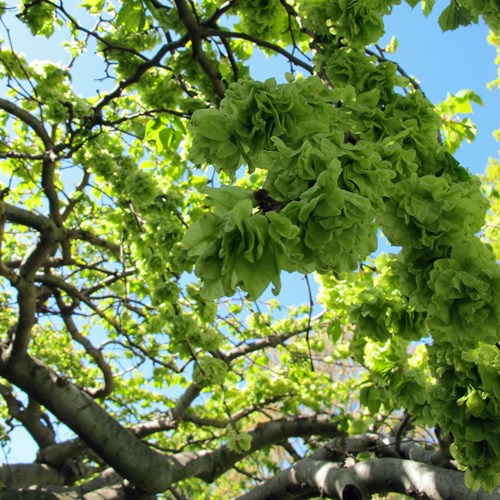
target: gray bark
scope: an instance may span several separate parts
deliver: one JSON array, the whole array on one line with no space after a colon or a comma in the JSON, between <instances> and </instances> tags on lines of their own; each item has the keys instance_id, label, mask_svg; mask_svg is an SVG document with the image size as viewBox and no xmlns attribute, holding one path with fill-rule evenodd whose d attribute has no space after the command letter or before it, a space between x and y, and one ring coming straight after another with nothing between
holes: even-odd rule
<instances>
[{"instance_id":1,"label":"gray bark","mask_svg":"<svg viewBox=\"0 0 500 500\"><path fill-rule=\"evenodd\" d=\"M4 487L14 489L23 487L27 485L37 484L41 486L48 485L61 485L65 484L65 478L63 474L46 464L2 464L0 467L0 481Z\"/></svg>"},{"instance_id":2,"label":"gray bark","mask_svg":"<svg viewBox=\"0 0 500 500\"><path fill-rule=\"evenodd\" d=\"M341 500L367 500L374 494L383 494L391 492L404 494L414 498L436 500L500 500L500 492L497 491L490 495L483 491L471 492L464 484L463 473L405 459L385 458L359 462L350 467L328 461L306 458L242 496L237 500L281 500L304 499L318 496Z\"/></svg>"}]
</instances>

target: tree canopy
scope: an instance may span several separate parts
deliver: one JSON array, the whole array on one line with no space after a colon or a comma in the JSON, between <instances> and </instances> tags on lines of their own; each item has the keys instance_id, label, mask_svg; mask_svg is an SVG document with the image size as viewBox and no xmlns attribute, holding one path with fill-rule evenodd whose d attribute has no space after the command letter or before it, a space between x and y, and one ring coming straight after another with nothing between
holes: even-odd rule
<instances>
[{"instance_id":1,"label":"tree canopy","mask_svg":"<svg viewBox=\"0 0 500 500\"><path fill-rule=\"evenodd\" d=\"M416 81L376 43L384 33L384 18L399 0L115 0L0 1L1 19L6 35L0 46L0 307L0 438L7 449L15 428L23 427L37 445L35 463L6 463L0 466L1 498L136 498L203 499L326 498L361 499L389 493L432 499L500 498L500 287L498 222L499 164L493 158L482 183L452 156L463 140L475 137L472 121L456 117L481 98L469 90L432 104ZM444 31L485 20L491 30L491 43L500 45L500 7L497 0L453 0L438 17ZM9 37L16 22L28 27L34 44L43 39L62 40L69 60L28 61ZM250 79L249 59L256 49L290 64L285 83ZM289 307L279 300L284 271L301 277L307 300ZM381 232L398 251L376 253ZM435 1L406 0L429 14ZM91 71L83 95L79 80Z\"/></svg>"}]
</instances>

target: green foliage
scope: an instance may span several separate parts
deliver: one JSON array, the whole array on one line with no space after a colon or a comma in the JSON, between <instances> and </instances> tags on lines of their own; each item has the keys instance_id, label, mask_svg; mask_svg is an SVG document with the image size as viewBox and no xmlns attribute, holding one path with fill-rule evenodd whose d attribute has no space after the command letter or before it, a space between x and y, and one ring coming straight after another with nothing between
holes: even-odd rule
<instances>
[{"instance_id":1,"label":"green foliage","mask_svg":"<svg viewBox=\"0 0 500 500\"><path fill-rule=\"evenodd\" d=\"M305 2L302 8L304 12L307 26L322 35L331 35L345 40L348 45L358 48L377 42L384 32L383 16L390 13L393 5L399 4L400 0L391 1L383 0L370 1L366 0L338 0L332 1L316 0L311 2Z\"/></svg>"},{"instance_id":2,"label":"green foliage","mask_svg":"<svg viewBox=\"0 0 500 500\"><path fill-rule=\"evenodd\" d=\"M467 26L474 22L477 22L477 17L472 15L471 11L456 1L452 0L450 4L442 11L438 21L440 26L443 31L454 30L461 26Z\"/></svg>"},{"instance_id":3,"label":"green foliage","mask_svg":"<svg viewBox=\"0 0 500 500\"><path fill-rule=\"evenodd\" d=\"M193 374L193 381L197 384L204 387L214 385L219 385L223 383L227 374L228 368L223 360L207 357L197 358L195 368Z\"/></svg>"},{"instance_id":4,"label":"green foliage","mask_svg":"<svg viewBox=\"0 0 500 500\"><path fill-rule=\"evenodd\" d=\"M54 33L54 25L56 10L55 6L49 2L41 1L31 2L23 0L20 6L20 17L26 24L29 28L32 35L41 35L48 38Z\"/></svg>"},{"instance_id":5,"label":"green foliage","mask_svg":"<svg viewBox=\"0 0 500 500\"><path fill-rule=\"evenodd\" d=\"M252 441L252 438L250 434L243 432L238 432L231 427L228 431L228 435L227 448L232 451L237 452L244 452L250 450Z\"/></svg>"},{"instance_id":6,"label":"green foliage","mask_svg":"<svg viewBox=\"0 0 500 500\"><path fill-rule=\"evenodd\" d=\"M499 22L500 16L500 6L496 0L451 0L449 4L441 13L438 20L440 26L443 31L454 30L462 26L467 26L478 21L478 17L482 16L484 20L493 31L497 33L500 31L500 26ZM419 3L421 3L422 11L426 16L432 11L435 4L435 0L406 0L411 7L415 7Z\"/></svg>"},{"instance_id":7,"label":"green foliage","mask_svg":"<svg viewBox=\"0 0 500 500\"><path fill-rule=\"evenodd\" d=\"M448 94L446 99L435 108L437 112L442 118L442 128L444 143L450 153L454 153L465 139L470 143L476 136L477 130L473 122L468 118L463 119L457 115L472 113L472 102L482 105L482 100L477 94L469 90L463 90L454 95Z\"/></svg>"},{"instance_id":8,"label":"green foliage","mask_svg":"<svg viewBox=\"0 0 500 500\"><path fill-rule=\"evenodd\" d=\"M500 442L498 438L499 425L498 416L498 380L499 356L497 347L481 343L475 349L462 351L448 342L434 344L429 350L432 363L435 372L436 382L429 394L431 403L435 409L438 418L444 423L446 431L452 432L455 437L453 452L460 464L467 460L469 465L466 480L470 488L476 489L480 486L491 490L498 481L498 469L496 465L498 459Z\"/></svg>"}]
</instances>

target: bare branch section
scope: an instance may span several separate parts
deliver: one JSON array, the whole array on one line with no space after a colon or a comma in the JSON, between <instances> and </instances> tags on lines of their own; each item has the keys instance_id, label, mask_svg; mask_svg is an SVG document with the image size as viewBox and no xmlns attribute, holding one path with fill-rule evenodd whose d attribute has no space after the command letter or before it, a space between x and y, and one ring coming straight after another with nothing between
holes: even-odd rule
<instances>
[{"instance_id":1,"label":"bare branch section","mask_svg":"<svg viewBox=\"0 0 500 500\"><path fill-rule=\"evenodd\" d=\"M212 452L188 452L174 455L180 461L189 460L199 465L201 469L197 476L208 482L212 482L244 457L267 446L273 445L290 437L305 437L313 435L330 436L337 436L343 434L339 429L339 422L329 416L304 417L288 418L258 424L254 430L249 432L252 440L250 449L239 453L230 450L224 446Z\"/></svg>"},{"instance_id":2,"label":"bare branch section","mask_svg":"<svg viewBox=\"0 0 500 500\"><path fill-rule=\"evenodd\" d=\"M2 464L0 467L0 480L3 486L9 489L17 489L32 485L38 485L42 486L49 485L64 485L66 481L65 475L46 464Z\"/></svg>"},{"instance_id":3,"label":"bare branch section","mask_svg":"<svg viewBox=\"0 0 500 500\"><path fill-rule=\"evenodd\" d=\"M50 151L54 148L54 144L49 134L45 129L43 124L40 120L30 113L8 100L0 97L0 108L10 114L18 118L31 128L40 139L44 145L46 151Z\"/></svg>"},{"instance_id":4,"label":"bare branch section","mask_svg":"<svg viewBox=\"0 0 500 500\"><path fill-rule=\"evenodd\" d=\"M55 443L55 435L54 430L47 415L43 412L39 404L35 401L31 399L26 407L13 395L10 389L2 384L0 384L0 394L5 400L10 416L22 423L25 428L41 448Z\"/></svg>"},{"instance_id":5,"label":"bare branch section","mask_svg":"<svg viewBox=\"0 0 500 500\"><path fill-rule=\"evenodd\" d=\"M306 70L309 74L313 74L314 68L309 64L298 58L288 51L277 45L267 41L259 39L250 35L245 33L235 32L224 30L208 28L203 29L203 33L210 36L217 36L223 39L237 39L246 40L253 43L258 46L269 49L278 54L282 55L293 64Z\"/></svg>"},{"instance_id":6,"label":"bare branch section","mask_svg":"<svg viewBox=\"0 0 500 500\"><path fill-rule=\"evenodd\" d=\"M372 495L392 492L404 494L414 498L480 500L500 500L500 491L489 495L483 491L472 492L465 486L462 472L445 470L429 465L413 461L391 458L378 459L360 462L347 468L329 461L306 458L239 498L239 500L260 500L264 498L274 498L282 500L303 499L321 496L322 498L368 500Z\"/></svg>"},{"instance_id":7,"label":"bare branch section","mask_svg":"<svg viewBox=\"0 0 500 500\"><path fill-rule=\"evenodd\" d=\"M220 98L223 98L226 91L226 86L219 71L207 57L202 48L202 33L199 25L192 11L185 0L174 0L178 10L180 19L184 23L192 43L193 58L198 62L200 66L207 75L212 83L214 91Z\"/></svg>"},{"instance_id":8,"label":"bare branch section","mask_svg":"<svg viewBox=\"0 0 500 500\"><path fill-rule=\"evenodd\" d=\"M74 340L84 347L86 352L95 362L101 371L104 381L103 387L99 388L84 388L83 390L95 398L99 398L107 396L112 393L114 386L114 380L112 371L109 365L105 360L101 351L93 346L91 342L85 336L81 334L72 316L73 308L65 305L59 293L56 293L56 299L60 312L61 316L68 331Z\"/></svg>"}]
</instances>

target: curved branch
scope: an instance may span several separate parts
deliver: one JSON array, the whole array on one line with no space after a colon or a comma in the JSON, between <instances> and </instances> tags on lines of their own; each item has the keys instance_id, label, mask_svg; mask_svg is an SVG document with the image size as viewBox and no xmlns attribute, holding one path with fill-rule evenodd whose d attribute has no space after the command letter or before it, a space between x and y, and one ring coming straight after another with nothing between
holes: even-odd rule
<instances>
[{"instance_id":1,"label":"curved branch","mask_svg":"<svg viewBox=\"0 0 500 500\"><path fill-rule=\"evenodd\" d=\"M71 309L66 306L59 293L55 293L56 300L64 323L69 333L74 340L84 347L86 353L93 359L103 375L104 383L103 387L99 388L84 388L83 390L95 398L101 398L111 394L114 387L114 380L111 368L104 358L102 352L91 344L88 338L81 334L73 319Z\"/></svg>"},{"instance_id":2,"label":"curved branch","mask_svg":"<svg viewBox=\"0 0 500 500\"><path fill-rule=\"evenodd\" d=\"M5 203L5 216L7 221L35 229L41 233L47 233L57 231L59 230L50 218L44 216L16 206Z\"/></svg>"},{"instance_id":3,"label":"curved branch","mask_svg":"<svg viewBox=\"0 0 500 500\"><path fill-rule=\"evenodd\" d=\"M385 458L359 462L350 467L342 467L338 464L327 461L307 458L298 462L288 469L258 486L249 493L239 497L239 500L259 500L263 498L279 498L280 500L303 499L320 496L323 498L368 500L373 494L399 493L416 498L426 498L432 500L450 499L473 500L500 500L500 492L496 492L491 495L482 491L472 492L465 486L463 473L403 459Z\"/></svg>"},{"instance_id":4,"label":"curved branch","mask_svg":"<svg viewBox=\"0 0 500 500\"><path fill-rule=\"evenodd\" d=\"M311 74L314 72L314 68L278 45L257 38L251 35L244 33L227 31L225 30L209 28L204 28L203 33L204 35L221 37L221 39L228 38L243 39L251 42L258 46L264 47L269 49L284 56L292 63L303 68Z\"/></svg>"},{"instance_id":5,"label":"curved branch","mask_svg":"<svg viewBox=\"0 0 500 500\"><path fill-rule=\"evenodd\" d=\"M10 360L0 350L0 375L7 379L43 405L82 439L92 450L121 475L139 488L147 492L156 492L163 491L173 483L184 479L193 475L191 465L152 449L142 442L129 430L121 426L109 413L89 396L80 390L64 377L58 375L47 367L27 355Z\"/></svg>"},{"instance_id":6,"label":"curved branch","mask_svg":"<svg viewBox=\"0 0 500 500\"><path fill-rule=\"evenodd\" d=\"M36 321L37 291L34 285L34 277L37 271L44 263L53 250L55 245L63 239L63 230L57 227L51 219L8 204L3 204L5 220L36 229L40 234L40 238L34 249L23 259L14 285L17 289L18 315L18 320L14 330L10 355L15 356L23 354L28 346L32 328Z\"/></svg>"},{"instance_id":7,"label":"curved branch","mask_svg":"<svg viewBox=\"0 0 500 500\"><path fill-rule=\"evenodd\" d=\"M55 433L46 414L43 413L39 404L31 399L26 407L14 396L9 388L0 383L0 394L5 400L9 414L21 423L38 445L41 448L55 443Z\"/></svg>"},{"instance_id":8,"label":"curved branch","mask_svg":"<svg viewBox=\"0 0 500 500\"><path fill-rule=\"evenodd\" d=\"M238 452L232 451L225 446L213 451L185 452L174 455L176 459L191 466L196 473L194 475L207 482L212 482L229 469L236 463L256 451L268 446L279 443L290 437L307 437L312 435L331 436L339 436L343 434L339 429L340 420L333 420L330 416L322 415L309 417L292 417L258 424L253 431L248 432L252 439L250 449Z\"/></svg>"},{"instance_id":9,"label":"curved branch","mask_svg":"<svg viewBox=\"0 0 500 500\"><path fill-rule=\"evenodd\" d=\"M118 321L108 315L95 305L88 296L73 285L72 284L57 276L49 274L39 274L35 276L36 281L44 284L50 287L55 287L66 292L71 297L85 304L100 317L112 326L117 332L126 334Z\"/></svg>"},{"instance_id":10,"label":"curved branch","mask_svg":"<svg viewBox=\"0 0 500 500\"><path fill-rule=\"evenodd\" d=\"M42 141L46 150L49 151L53 150L54 144L50 136L45 129L41 121L30 113L4 98L0 98L0 109L2 109L8 113L18 118L31 128Z\"/></svg>"}]
</instances>

